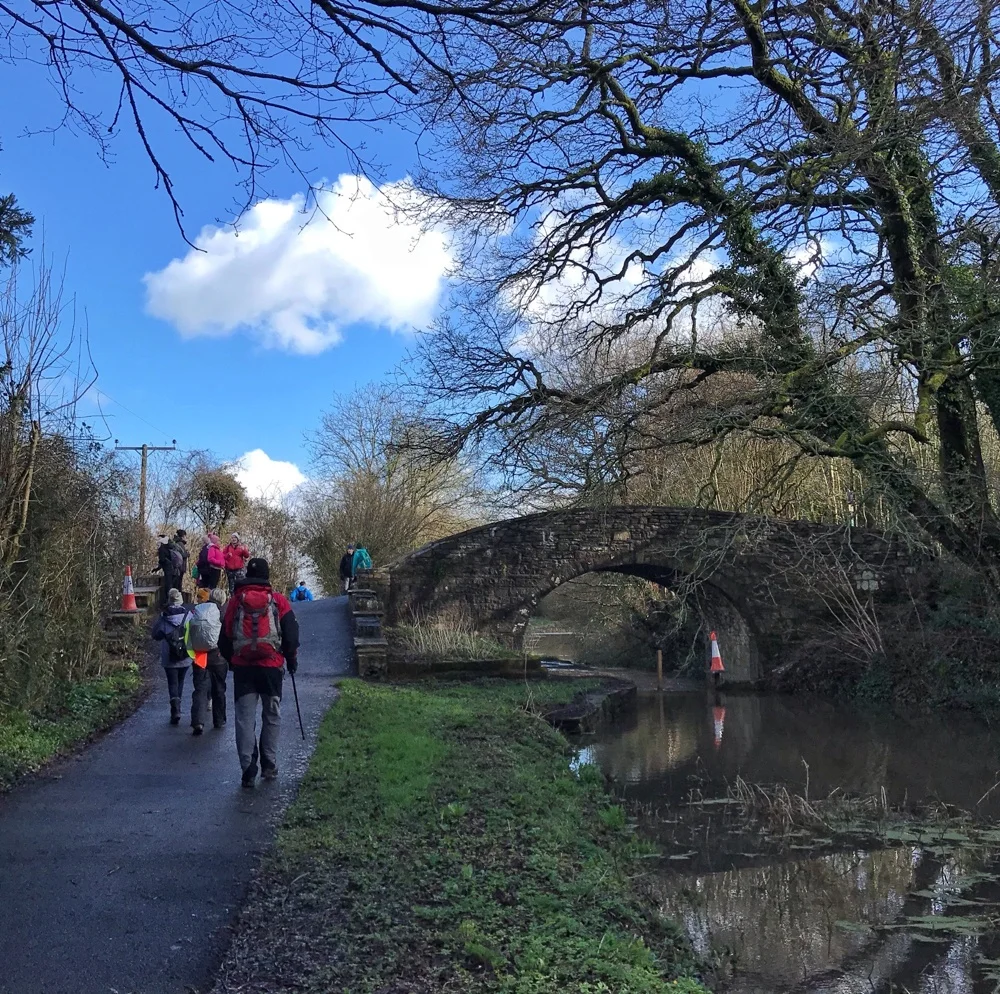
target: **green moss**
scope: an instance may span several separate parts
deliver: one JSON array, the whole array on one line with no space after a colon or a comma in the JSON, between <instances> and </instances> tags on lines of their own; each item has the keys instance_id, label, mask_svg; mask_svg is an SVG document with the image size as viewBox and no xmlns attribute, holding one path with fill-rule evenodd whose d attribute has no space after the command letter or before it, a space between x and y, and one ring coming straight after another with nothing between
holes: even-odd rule
<instances>
[{"instance_id":1,"label":"green moss","mask_svg":"<svg viewBox=\"0 0 1000 994\"><path fill-rule=\"evenodd\" d=\"M689 976L697 964L678 930L642 901L635 889L636 858L647 850L630 832L621 809L610 805L600 775L592 768L571 772L567 742L537 717L524 684L430 685L403 689L348 681L322 726L312 763L279 834L278 848L250 902L224 972L229 986L266 975L271 989L362 994L383 990L438 991L538 994L607 992L699 994L703 989ZM581 685L555 682L539 690L546 703L569 700Z\"/></svg>"},{"instance_id":2,"label":"green moss","mask_svg":"<svg viewBox=\"0 0 1000 994\"><path fill-rule=\"evenodd\" d=\"M17 710L0 713L0 787L7 787L18 776L36 770L53 757L71 748L114 722L141 685L141 679L137 667L131 665L111 675L66 686L56 697L57 703L41 714Z\"/></svg>"}]
</instances>

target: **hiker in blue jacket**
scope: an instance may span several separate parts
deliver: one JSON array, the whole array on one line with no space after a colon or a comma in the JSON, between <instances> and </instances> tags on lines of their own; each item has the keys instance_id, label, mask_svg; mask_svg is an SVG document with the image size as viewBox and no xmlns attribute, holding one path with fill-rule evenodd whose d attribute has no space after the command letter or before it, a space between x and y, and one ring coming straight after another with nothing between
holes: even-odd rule
<instances>
[{"instance_id":1,"label":"hiker in blue jacket","mask_svg":"<svg viewBox=\"0 0 1000 994\"><path fill-rule=\"evenodd\" d=\"M314 597L304 580L300 580L297 586L293 588L289 596L289 600L293 602L298 601L313 601Z\"/></svg>"},{"instance_id":2,"label":"hiker in blue jacket","mask_svg":"<svg viewBox=\"0 0 1000 994\"><path fill-rule=\"evenodd\" d=\"M151 634L153 639L161 642L161 663L166 675L170 700L170 724L175 725L180 723L181 704L184 682L191 662L185 642L185 626L190 617L189 610L184 606L181 592L175 588L170 588L167 597L167 605L155 622Z\"/></svg>"}]
</instances>

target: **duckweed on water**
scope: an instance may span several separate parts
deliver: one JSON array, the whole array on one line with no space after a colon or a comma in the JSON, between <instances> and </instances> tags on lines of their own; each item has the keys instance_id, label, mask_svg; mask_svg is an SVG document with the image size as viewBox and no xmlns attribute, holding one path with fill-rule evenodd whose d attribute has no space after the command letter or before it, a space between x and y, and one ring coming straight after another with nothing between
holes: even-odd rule
<instances>
[{"instance_id":1,"label":"duckweed on water","mask_svg":"<svg viewBox=\"0 0 1000 994\"><path fill-rule=\"evenodd\" d=\"M622 809L609 804L600 774L591 767L570 771L566 741L523 706L526 689L517 685L425 685L403 689L348 681L323 725L310 770L280 832L278 846L253 890L216 991L381 994L436 992L531 994L705 994L691 974L696 962L680 932L640 898L631 879L643 849L629 830ZM579 688L555 686L534 689L535 696L570 696Z\"/></svg>"}]
</instances>

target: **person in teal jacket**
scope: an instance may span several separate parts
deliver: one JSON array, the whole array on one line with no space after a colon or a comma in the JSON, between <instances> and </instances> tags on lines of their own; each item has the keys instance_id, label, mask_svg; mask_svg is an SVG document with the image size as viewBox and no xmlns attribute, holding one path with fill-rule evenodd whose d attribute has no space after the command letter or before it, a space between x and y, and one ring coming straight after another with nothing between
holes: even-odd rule
<instances>
[{"instance_id":1,"label":"person in teal jacket","mask_svg":"<svg viewBox=\"0 0 1000 994\"><path fill-rule=\"evenodd\" d=\"M353 554L352 567L352 577L356 577L359 570L372 568L372 560L367 550L362 545L357 545Z\"/></svg>"},{"instance_id":2,"label":"person in teal jacket","mask_svg":"<svg viewBox=\"0 0 1000 994\"><path fill-rule=\"evenodd\" d=\"M289 596L289 600L293 602L298 601L314 601L314 596L304 581L300 580L297 586L293 588Z\"/></svg>"}]
</instances>

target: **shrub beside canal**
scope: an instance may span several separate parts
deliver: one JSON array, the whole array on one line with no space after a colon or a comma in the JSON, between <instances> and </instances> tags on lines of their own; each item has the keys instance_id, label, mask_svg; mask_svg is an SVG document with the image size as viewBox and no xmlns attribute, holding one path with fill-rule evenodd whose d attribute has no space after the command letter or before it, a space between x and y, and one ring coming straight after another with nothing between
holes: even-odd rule
<instances>
[{"instance_id":1,"label":"shrub beside canal","mask_svg":"<svg viewBox=\"0 0 1000 994\"><path fill-rule=\"evenodd\" d=\"M566 741L538 717L530 695L544 695L546 705L570 698L579 688L569 683L529 689L522 684L426 685L403 689L348 681L322 727L312 764L245 909L218 983L217 991L481 992L500 991L523 994L620 992L694 994L704 989L690 976L697 964L680 932L643 901L634 881L643 848L608 798L600 774L590 766L571 772Z\"/></svg>"}]
</instances>

